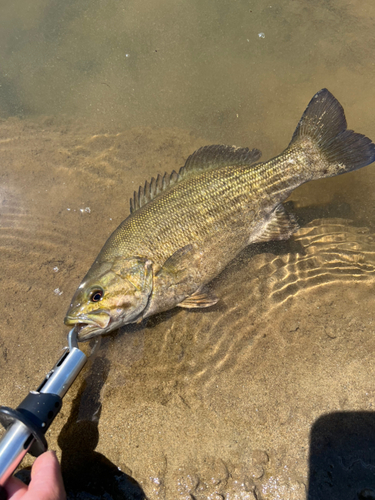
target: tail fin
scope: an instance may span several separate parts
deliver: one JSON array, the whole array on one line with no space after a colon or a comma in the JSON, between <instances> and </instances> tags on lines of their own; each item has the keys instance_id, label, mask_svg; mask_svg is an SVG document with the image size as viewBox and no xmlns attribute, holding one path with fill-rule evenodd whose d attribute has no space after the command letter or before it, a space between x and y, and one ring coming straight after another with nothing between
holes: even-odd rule
<instances>
[{"instance_id":1,"label":"tail fin","mask_svg":"<svg viewBox=\"0 0 375 500\"><path fill-rule=\"evenodd\" d=\"M347 125L343 108L331 93L326 89L321 89L312 99L306 109L293 135L289 148L298 143L305 149L308 156L312 155L310 167L313 171L313 178L329 177L356 170L375 161L375 145L365 136L346 129ZM306 149L306 139L308 144L312 142L315 147Z\"/></svg>"}]
</instances>

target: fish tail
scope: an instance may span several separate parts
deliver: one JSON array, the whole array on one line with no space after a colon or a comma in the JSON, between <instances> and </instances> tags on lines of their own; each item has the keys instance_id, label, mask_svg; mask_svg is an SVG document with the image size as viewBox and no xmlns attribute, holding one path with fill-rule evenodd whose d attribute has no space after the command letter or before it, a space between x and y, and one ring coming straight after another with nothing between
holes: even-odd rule
<instances>
[{"instance_id":1,"label":"fish tail","mask_svg":"<svg viewBox=\"0 0 375 500\"><path fill-rule=\"evenodd\" d=\"M375 161L375 146L370 139L363 135L347 129L347 124L343 108L333 95L326 89L321 89L311 100L298 124L288 148L297 152L302 148L311 178L315 179L334 176L359 169Z\"/></svg>"}]
</instances>

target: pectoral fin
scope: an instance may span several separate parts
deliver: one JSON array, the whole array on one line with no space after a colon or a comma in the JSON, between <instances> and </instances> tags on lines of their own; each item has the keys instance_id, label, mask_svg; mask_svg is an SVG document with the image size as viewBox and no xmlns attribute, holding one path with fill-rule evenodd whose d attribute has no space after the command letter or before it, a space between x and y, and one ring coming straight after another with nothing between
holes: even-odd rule
<instances>
[{"instance_id":1,"label":"pectoral fin","mask_svg":"<svg viewBox=\"0 0 375 500\"><path fill-rule=\"evenodd\" d=\"M189 244L179 249L166 260L162 267L157 274L161 272L167 272L174 275L178 275L181 273L185 274L185 272L193 263L195 249L192 244Z\"/></svg>"},{"instance_id":2,"label":"pectoral fin","mask_svg":"<svg viewBox=\"0 0 375 500\"><path fill-rule=\"evenodd\" d=\"M279 204L271 215L270 219L268 221L263 230L251 243L266 242L276 240L284 240L289 239L290 236L299 229L299 225L293 215L286 212L284 206L281 204Z\"/></svg>"},{"instance_id":3,"label":"pectoral fin","mask_svg":"<svg viewBox=\"0 0 375 500\"><path fill-rule=\"evenodd\" d=\"M166 276L172 277L175 285L184 283L197 284L200 282L201 265L202 255L196 244L188 244L178 250L168 258L161 268L156 274L159 278Z\"/></svg>"},{"instance_id":4,"label":"pectoral fin","mask_svg":"<svg viewBox=\"0 0 375 500\"><path fill-rule=\"evenodd\" d=\"M186 308L188 309L209 307L215 305L219 300L214 293L205 289L204 290L200 289L192 295L188 297L180 303L179 302L178 307Z\"/></svg>"}]
</instances>

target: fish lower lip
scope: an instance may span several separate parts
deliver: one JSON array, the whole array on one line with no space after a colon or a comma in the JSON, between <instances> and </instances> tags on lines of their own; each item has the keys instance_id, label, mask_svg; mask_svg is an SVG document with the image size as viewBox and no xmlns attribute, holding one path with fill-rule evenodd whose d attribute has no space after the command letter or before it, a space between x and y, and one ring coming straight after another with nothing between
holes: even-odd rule
<instances>
[{"instance_id":1,"label":"fish lower lip","mask_svg":"<svg viewBox=\"0 0 375 500\"><path fill-rule=\"evenodd\" d=\"M89 340L95 337L100 336L106 333L107 329L106 328L102 328L96 324L90 323L90 324L82 322L76 322L75 325L77 333L77 342L84 342Z\"/></svg>"},{"instance_id":2,"label":"fish lower lip","mask_svg":"<svg viewBox=\"0 0 375 500\"><path fill-rule=\"evenodd\" d=\"M79 331L77 335L77 341L79 342L83 342L87 341L104 333L101 329L95 328L95 326L93 325L82 324L82 327Z\"/></svg>"},{"instance_id":3,"label":"fish lower lip","mask_svg":"<svg viewBox=\"0 0 375 500\"><path fill-rule=\"evenodd\" d=\"M77 339L79 341L85 341L102 334L106 332L111 321L111 316L105 311L98 313L90 315L72 316L66 316L64 321L66 325L71 326L76 326L78 330Z\"/></svg>"}]
</instances>

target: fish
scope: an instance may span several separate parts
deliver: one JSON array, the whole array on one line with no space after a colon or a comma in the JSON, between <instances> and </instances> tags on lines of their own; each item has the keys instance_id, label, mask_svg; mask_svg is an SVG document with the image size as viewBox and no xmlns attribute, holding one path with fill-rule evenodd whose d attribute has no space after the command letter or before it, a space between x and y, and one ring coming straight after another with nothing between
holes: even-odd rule
<instances>
[{"instance_id":1,"label":"fish","mask_svg":"<svg viewBox=\"0 0 375 500\"><path fill-rule=\"evenodd\" d=\"M287 212L282 203L297 187L309 181L354 171L375 161L375 145L365 136L348 129L343 107L327 89L322 89L314 95L302 116L288 146L281 154L263 163L259 161L261 154L260 150L221 145L204 146L188 157L184 166L170 174L158 175L135 192L130 202L130 214L110 236L74 294L64 324L78 328L78 341L85 341L112 331L130 323L139 323L152 315L178 307L190 309L207 308L217 303L218 299L207 285L247 246L255 243L287 239L300 228L294 215Z\"/></svg>"}]
</instances>

